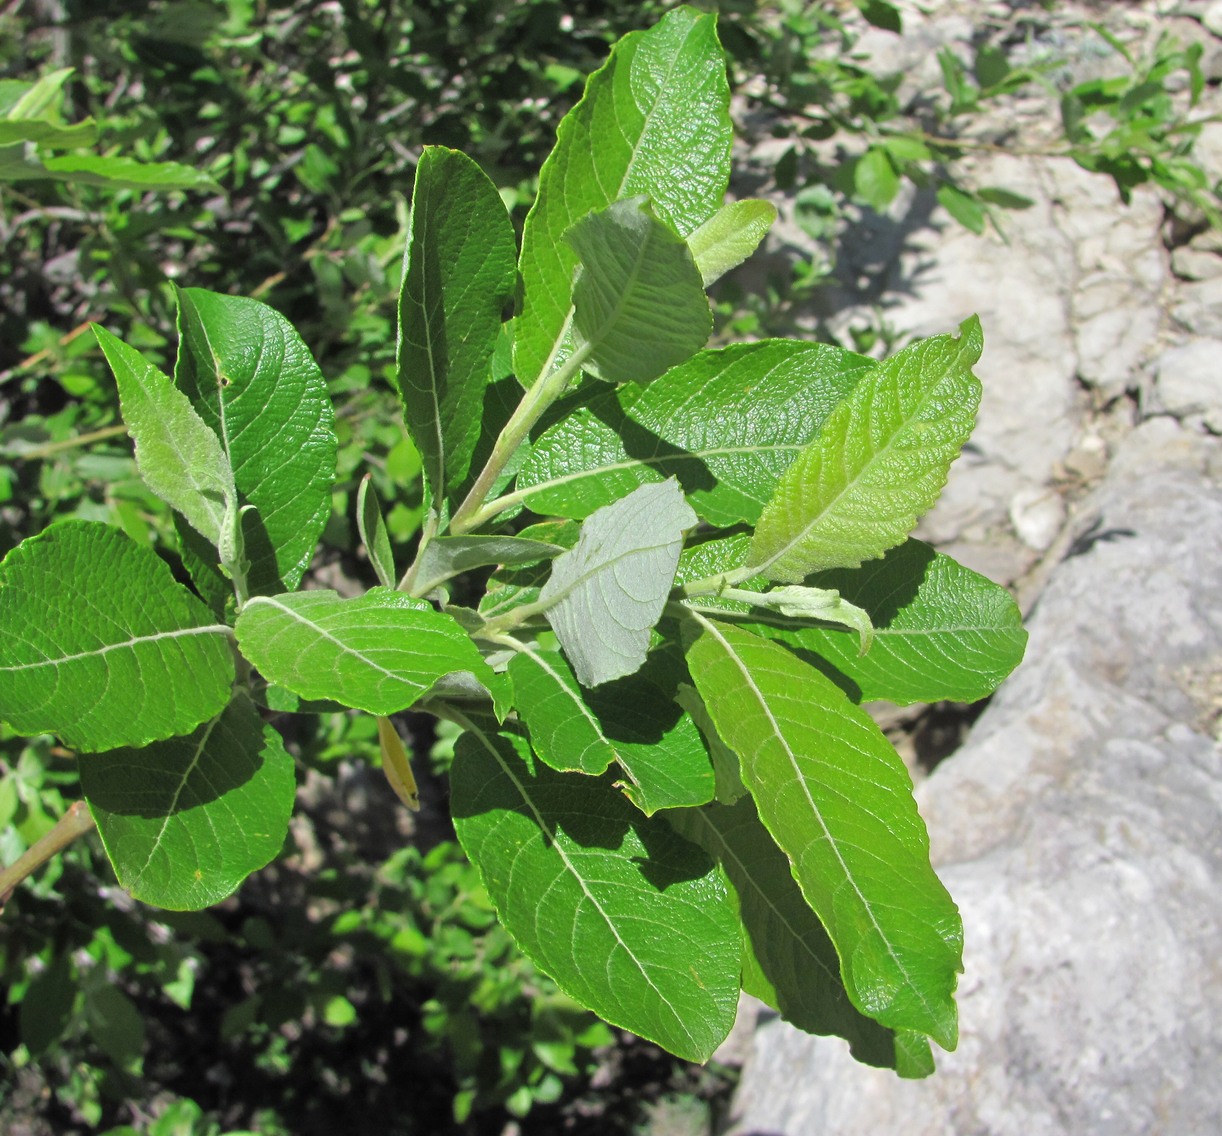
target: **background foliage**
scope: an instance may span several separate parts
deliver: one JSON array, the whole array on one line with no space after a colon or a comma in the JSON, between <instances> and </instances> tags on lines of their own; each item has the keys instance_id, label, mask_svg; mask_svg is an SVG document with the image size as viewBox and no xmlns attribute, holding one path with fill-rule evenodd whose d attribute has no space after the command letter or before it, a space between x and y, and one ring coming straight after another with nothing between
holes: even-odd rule
<instances>
[{"instance_id":1,"label":"background foliage","mask_svg":"<svg viewBox=\"0 0 1222 1136\"><path fill-rule=\"evenodd\" d=\"M340 453L336 508L315 573L332 586L373 576L355 554L355 480L368 462L401 553L419 525L418 457L388 401L408 187L423 144L462 148L493 177L520 228L557 123L619 35L652 22L673 3L554 3L549 0L65 0L9 4L0 15L0 80L27 80L69 66L63 121L97 120L96 154L182 163L201 173L201 188L165 192L56 181L11 181L0 190L0 554L59 516L110 520L138 538L171 537L166 512L139 481L117 418L113 385L84 325L94 318L168 366L173 305L166 280L258 297L287 315L316 353L337 406ZM371 717L332 718L288 736L306 806L285 858L207 914L169 916L126 900L97 849L83 841L9 901L0 955L7 1000L0 1013L0 1127L33 1123L32 1132L328 1132L357 1111L390 1132L498 1131L530 1112L530 1130L631 1130L651 1098L676 1090L715 1096L720 1086L614 1034L565 1000L514 951L454 841L437 779L421 776L426 809L410 834L391 794L365 771L379 752ZM1203 84L1194 51L1163 41L1151 57L1124 59L1115 78L1075 84L1059 78L1057 57L1022 50L1038 32L981 28L973 55L941 58L944 88L916 106L899 100L899 77L877 74L851 50L867 19L894 27L888 3L721 3L719 8L744 122L787 140L771 180L797 202L796 220L829 247L821 262L792 262L752 297L731 276L720 284L719 335L749 335L779 328L835 268L833 240L846 215L891 206L906 181L931 190L958 221L977 231L1024 200L1000 187L975 187L957 171L990 102L1026 84L1044 84L1060 101L1065 134L1055 149L1112 178L1123 195L1148 180L1213 217L1217 195L1191 160L1187 118ZM0 732L0 855L8 863L49 828L77 794L75 768L49 737L26 742ZM449 763L444 735L432 750L437 772ZM418 768L433 737L416 735Z\"/></svg>"}]
</instances>

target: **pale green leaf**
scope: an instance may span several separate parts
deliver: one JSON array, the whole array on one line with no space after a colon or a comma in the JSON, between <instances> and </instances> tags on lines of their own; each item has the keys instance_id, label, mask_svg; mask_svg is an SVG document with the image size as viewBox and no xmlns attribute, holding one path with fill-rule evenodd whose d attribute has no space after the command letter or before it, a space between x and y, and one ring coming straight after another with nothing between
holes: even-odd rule
<instances>
[{"instance_id":1,"label":"pale green leaf","mask_svg":"<svg viewBox=\"0 0 1222 1136\"><path fill-rule=\"evenodd\" d=\"M573 330L575 345L588 351L585 368L605 381L647 383L702 348L712 330L711 313L699 272L685 241L655 215L644 197L617 202L580 220L565 234L581 264L573 287Z\"/></svg>"},{"instance_id":2,"label":"pale green leaf","mask_svg":"<svg viewBox=\"0 0 1222 1136\"><path fill-rule=\"evenodd\" d=\"M123 745L137 746L187 732L219 712L227 704L235 672L229 632L191 592L175 581L167 563L111 525L86 521L64 521L12 549L0 566L0 713L16 730L29 734L53 732L76 750L104 750Z\"/></svg>"},{"instance_id":3,"label":"pale green leaf","mask_svg":"<svg viewBox=\"0 0 1222 1136\"><path fill-rule=\"evenodd\" d=\"M137 900L175 910L194 910L214 904L231 894L249 874L263 867L278 854L284 842L295 796L294 765L277 732L263 721L248 697L240 692L220 715L202 724L190 734L138 748L120 748L101 755L87 755L80 760L81 786L120 884Z\"/></svg>"},{"instance_id":4,"label":"pale green leaf","mask_svg":"<svg viewBox=\"0 0 1222 1136\"><path fill-rule=\"evenodd\" d=\"M771 340L702 352L654 380L643 392L634 387L610 394L551 427L536 440L511 496L537 513L582 517L645 484L677 476L697 513L715 525L754 523L773 494L779 478L817 434L825 419L874 365L872 360L834 347L788 340Z\"/></svg>"},{"instance_id":5,"label":"pale green leaf","mask_svg":"<svg viewBox=\"0 0 1222 1136\"><path fill-rule=\"evenodd\" d=\"M749 562L770 579L796 583L812 572L839 567L851 567L880 556L905 538L920 516L936 501L951 465L972 430L981 387L970 369L980 356L983 340L975 317L961 325L961 337L937 336L912 345L878 366L829 416L817 437L785 473L757 525Z\"/></svg>"},{"instance_id":6,"label":"pale green leaf","mask_svg":"<svg viewBox=\"0 0 1222 1136\"><path fill-rule=\"evenodd\" d=\"M512 297L516 279L516 242L512 224L497 189L475 162L458 151L432 146L425 148L417 166L412 200L411 221L399 307L398 386L405 405L407 425L424 461L426 479L433 496L441 502L463 481L479 436L484 393L491 378L491 358L501 327L502 310Z\"/></svg>"},{"instance_id":7,"label":"pale green leaf","mask_svg":"<svg viewBox=\"0 0 1222 1136\"><path fill-rule=\"evenodd\" d=\"M777 612L781 615L795 620L815 620L840 624L855 631L859 638L859 654L866 655L873 639L874 631L869 614L863 609L845 600L837 590L800 585L788 585L761 593L734 588L725 588L717 594L717 598L745 603L755 607Z\"/></svg>"},{"instance_id":8,"label":"pale green leaf","mask_svg":"<svg viewBox=\"0 0 1222 1136\"><path fill-rule=\"evenodd\" d=\"M328 699L384 717L408 708L443 676L464 671L496 681L477 649L454 619L403 593L378 586L360 597L342 598L330 590L314 590L269 597L254 597L244 606L234 628L243 653L267 679L306 699Z\"/></svg>"},{"instance_id":9,"label":"pale green leaf","mask_svg":"<svg viewBox=\"0 0 1222 1136\"><path fill-rule=\"evenodd\" d=\"M545 613L581 684L588 687L635 672L644 662L652 629L660 617L672 585L685 530L697 524L697 518L685 501L677 481L641 486L626 497L593 513L584 523L577 546L555 559L550 577L541 590L539 603L549 605Z\"/></svg>"},{"instance_id":10,"label":"pale green leaf","mask_svg":"<svg viewBox=\"0 0 1222 1136\"><path fill-rule=\"evenodd\" d=\"M690 716L702 736L713 767L714 775L714 800L721 804L732 805L748 792L742 782L740 765L737 755L721 740L698 692L691 685L679 684L674 699Z\"/></svg>"},{"instance_id":11,"label":"pale green leaf","mask_svg":"<svg viewBox=\"0 0 1222 1136\"><path fill-rule=\"evenodd\" d=\"M460 737L451 774L451 809L458 838L478 871L505 927L523 951L571 997L610 1022L658 1044L686 1060L706 1061L727 1034L736 1014L741 946L734 906L721 875L703 851L675 834L661 819L644 817L604 778L557 773L531 759L524 740L480 729Z\"/></svg>"},{"instance_id":12,"label":"pale green leaf","mask_svg":"<svg viewBox=\"0 0 1222 1136\"><path fill-rule=\"evenodd\" d=\"M1017 605L1005 589L914 539L889 551L882 560L863 564L859 569L830 571L810 577L812 583L835 588L842 596L869 612L876 629L870 653L859 656L855 636L835 629L759 627L760 633L814 653L831 666L821 668L856 701L884 699L901 704L946 700L969 702L988 696L1021 660L1027 637Z\"/></svg>"},{"instance_id":13,"label":"pale green leaf","mask_svg":"<svg viewBox=\"0 0 1222 1136\"><path fill-rule=\"evenodd\" d=\"M32 82L21 80L0 80L0 116L7 120L39 119L57 111L61 104L63 87L75 69L70 66L49 72Z\"/></svg>"},{"instance_id":14,"label":"pale green leaf","mask_svg":"<svg viewBox=\"0 0 1222 1136\"><path fill-rule=\"evenodd\" d=\"M219 439L229 460L242 504L256 506L242 516L245 550L250 562L248 581L251 592L271 594L296 586L309 562L330 511L337 448L332 410L325 379L299 335L279 313L257 301L188 288L178 293L180 345L174 380Z\"/></svg>"},{"instance_id":15,"label":"pale green leaf","mask_svg":"<svg viewBox=\"0 0 1222 1136\"><path fill-rule=\"evenodd\" d=\"M616 44L607 63L588 80L582 100L560 123L555 146L542 168L538 193L525 225L520 264L524 300L515 327L514 370L525 386L533 384L545 368L568 317L576 255L561 239L575 221L618 200L643 194L651 200L655 213L685 238L720 208L729 178L732 131L724 56L716 37L716 17L684 6L666 14L651 30L626 35Z\"/></svg>"},{"instance_id":16,"label":"pale green leaf","mask_svg":"<svg viewBox=\"0 0 1222 1136\"><path fill-rule=\"evenodd\" d=\"M791 1024L808 1033L840 1036L848 1041L855 1059L875 1066L894 1067L896 1062L895 1034L855 1009L845 990L836 951L823 926L804 898L791 873L789 861L759 820L751 797L745 797L732 807L717 805L668 813L667 818L679 833L699 844L722 865L738 899L744 944L742 988L780 1012Z\"/></svg>"},{"instance_id":17,"label":"pale green leaf","mask_svg":"<svg viewBox=\"0 0 1222 1136\"><path fill-rule=\"evenodd\" d=\"M899 176L886 149L880 145L869 149L859 158L854 168L854 188L857 196L878 213L884 211L896 196L899 188Z\"/></svg>"},{"instance_id":18,"label":"pale green leaf","mask_svg":"<svg viewBox=\"0 0 1222 1136\"><path fill-rule=\"evenodd\" d=\"M383 586L393 588L397 582L392 549L389 535L371 475L365 474L358 489L357 510L358 530L369 561L379 581Z\"/></svg>"},{"instance_id":19,"label":"pale green leaf","mask_svg":"<svg viewBox=\"0 0 1222 1136\"><path fill-rule=\"evenodd\" d=\"M534 564L563 552L566 546L528 538L493 535L473 535L469 536L435 538L426 547L420 558L415 577L414 590L419 594L424 594L451 577L476 568L491 565L516 566Z\"/></svg>"},{"instance_id":20,"label":"pale green leaf","mask_svg":"<svg viewBox=\"0 0 1222 1136\"><path fill-rule=\"evenodd\" d=\"M141 354L96 324L93 329L117 381L123 418L134 441L137 466L150 489L185 518L197 532L217 547L228 512L237 513L237 493L230 465L216 434L209 428L171 379L145 360Z\"/></svg>"},{"instance_id":21,"label":"pale green leaf","mask_svg":"<svg viewBox=\"0 0 1222 1136\"><path fill-rule=\"evenodd\" d=\"M756 199L729 202L699 227L688 239L688 244L706 287L751 256L766 236L777 215L776 207L770 202Z\"/></svg>"},{"instance_id":22,"label":"pale green leaf","mask_svg":"<svg viewBox=\"0 0 1222 1136\"><path fill-rule=\"evenodd\" d=\"M947 1049L955 1048L957 1021L953 992L961 965L962 927L957 908L929 865L928 835L912 798L911 782L902 760L866 713L853 705L830 680L780 646L742 629L701 619L701 630L687 650L690 672L721 737L740 757L744 782L754 798L761 820L792 865L793 875L835 945L846 990L857 1009L888 1027L927 1033Z\"/></svg>"}]
</instances>

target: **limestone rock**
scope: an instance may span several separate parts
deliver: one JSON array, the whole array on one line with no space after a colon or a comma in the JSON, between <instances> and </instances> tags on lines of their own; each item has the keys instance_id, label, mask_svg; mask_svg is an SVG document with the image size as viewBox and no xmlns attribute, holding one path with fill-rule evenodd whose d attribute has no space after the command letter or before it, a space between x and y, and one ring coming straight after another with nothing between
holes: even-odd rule
<instances>
[{"instance_id":1,"label":"limestone rock","mask_svg":"<svg viewBox=\"0 0 1222 1136\"><path fill-rule=\"evenodd\" d=\"M940 873L962 909L966 929L965 974L960 984L961 1042L930 1080L913 1083L853 1063L841 1041L803 1036L777 1020L760 1030L736 1099L734 1134L849 1136L902 1132L909 1136L1111 1136L1222 1131L1222 1081L1216 1074L1222 1039L1222 978L1216 948L1222 936L1222 745L1218 744L1222 696L1222 484L1211 478L1222 443L1161 418L1145 423L1118 448L1107 477L1084 506L1097 520L1054 572L1031 617L1029 656L982 716L964 748L939 766L918 791Z\"/></svg>"},{"instance_id":2,"label":"limestone rock","mask_svg":"<svg viewBox=\"0 0 1222 1136\"><path fill-rule=\"evenodd\" d=\"M1158 398L1163 409L1179 418L1199 416L1212 431L1222 433L1222 341L1214 339L1198 339L1163 352L1155 362Z\"/></svg>"}]
</instances>

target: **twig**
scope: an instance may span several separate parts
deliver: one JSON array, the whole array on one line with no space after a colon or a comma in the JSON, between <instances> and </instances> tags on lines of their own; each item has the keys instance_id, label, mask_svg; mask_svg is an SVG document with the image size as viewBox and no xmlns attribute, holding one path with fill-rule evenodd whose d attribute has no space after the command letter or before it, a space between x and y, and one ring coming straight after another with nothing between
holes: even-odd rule
<instances>
[{"instance_id":1,"label":"twig","mask_svg":"<svg viewBox=\"0 0 1222 1136\"><path fill-rule=\"evenodd\" d=\"M50 831L34 844L11 865L0 872L0 913L4 909L13 891L20 883L54 856L61 852L71 843L94 827L94 820L85 802L80 800L73 803Z\"/></svg>"},{"instance_id":2,"label":"twig","mask_svg":"<svg viewBox=\"0 0 1222 1136\"><path fill-rule=\"evenodd\" d=\"M40 460L66 450L126 434L128 427L121 423L101 428L63 440L46 444L22 451L11 451L8 456L15 460Z\"/></svg>"}]
</instances>

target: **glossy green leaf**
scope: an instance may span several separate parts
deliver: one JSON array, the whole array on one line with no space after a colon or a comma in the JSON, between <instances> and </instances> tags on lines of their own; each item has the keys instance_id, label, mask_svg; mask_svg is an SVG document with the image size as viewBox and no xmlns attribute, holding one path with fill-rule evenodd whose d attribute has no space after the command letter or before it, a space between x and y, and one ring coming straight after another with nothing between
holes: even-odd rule
<instances>
[{"instance_id":1,"label":"glossy green leaf","mask_svg":"<svg viewBox=\"0 0 1222 1136\"><path fill-rule=\"evenodd\" d=\"M474 535L457 537L439 537L431 541L420 558L415 578L414 591L424 594L451 577L475 568L493 565L513 566L534 564L563 552L566 548L558 544L528 538L493 535Z\"/></svg>"},{"instance_id":2,"label":"glossy green leaf","mask_svg":"<svg viewBox=\"0 0 1222 1136\"><path fill-rule=\"evenodd\" d=\"M695 231L688 239L688 244L706 287L751 256L766 236L778 213L771 202L758 199L749 199L727 203Z\"/></svg>"},{"instance_id":3,"label":"glossy green leaf","mask_svg":"<svg viewBox=\"0 0 1222 1136\"><path fill-rule=\"evenodd\" d=\"M366 474L362 479L358 492L357 507L357 518L358 530L369 561L379 581L383 586L393 588L397 583L390 537L370 474Z\"/></svg>"},{"instance_id":4,"label":"glossy green leaf","mask_svg":"<svg viewBox=\"0 0 1222 1136\"><path fill-rule=\"evenodd\" d=\"M117 381L123 418L134 441L137 466L150 489L185 518L196 531L215 546L219 544L227 514L237 510L237 492L228 460L215 433L207 426L186 397L169 378L133 349L96 324L93 329Z\"/></svg>"},{"instance_id":5,"label":"glossy green leaf","mask_svg":"<svg viewBox=\"0 0 1222 1136\"><path fill-rule=\"evenodd\" d=\"M446 500L465 477L479 434L484 392L491 378L491 358L501 327L502 310L512 297L516 279L516 242L512 224L496 188L475 162L459 151L426 146L417 165L403 281L399 305L398 385L405 406L407 426L423 458L426 480L435 499Z\"/></svg>"},{"instance_id":6,"label":"glossy green leaf","mask_svg":"<svg viewBox=\"0 0 1222 1136\"><path fill-rule=\"evenodd\" d=\"M605 381L647 383L702 348L712 331L712 317L701 276L686 242L656 216L644 197L619 201L580 220L565 234L581 264L573 288L573 333L575 344L589 351L584 368Z\"/></svg>"},{"instance_id":7,"label":"glossy green leaf","mask_svg":"<svg viewBox=\"0 0 1222 1136\"><path fill-rule=\"evenodd\" d=\"M957 1040L957 1019L953 993L961 965L962 927L957 908L930 866L927 833L912 798L910 778L898 754L866 713L853 705L830 680L780 646L736 627L705 620L688 649L689 670L721 737L740 757L744 782L754 798L760 818L790 862L795 879L835 945L846 990L856 1009L886 1026L928 1033L945 1048L953 1049Z\"/></svg>"},{"instance_id":8,"label":"glossy green leaf","mask_svg":"<svg viewBox=\"0 0 1222 1136\"><path fill-rule=\"evenodd\" d=\"M689 715L702 737L713 767L714 777L714 800L723 805L733 805L748 792L742 782L739 758L720 738L704 704L694 687L684 683L676 689L675 700Z\"/></svg>"},{"instance_id":9,"label":"glossy green leaf","mask_svg":"<svg viewBox=\"0 0 1222 1136\"><path fill-rule=\"evenodd\" d=\"M717 805L668 813L667 818L679 833L701 845L722 865L738 899L744 944L742 989L779 1011L786 1020L805 1032L846 1038L856 1059L876 1066L893 1067L896 1062L894 1034L856 1009L845 992L836 951L823 925L807 903L791 873L789 862L758 818L752 798L746 796L733 806Z\"/></svg>"},{"instance_id":10,"label":"glossy green leaf","mask_svg":"<svg viewBox=\"0 0 1222 1136\"><path fill-rule=\"evenodd\" d=\"M687 1060L706 1061L727 1034L736 1013L741 948L735 910L723 879L703 850L676 835L662 819L642 816L607 779L557 773L532 759L523 739L477 729L460 737L451 774L451 810L460 842L477 869L504 925L522 950L570 996L614 1025L628 1029Z\"/></svg>"},{"instance_id":11,"label":"glossy green leaf","mask_svg":"<svg viewBox=\"0 0 1222 1136\"><path fill-rule=\"evenodd\" d=\"M577 545L554 560L551 576L541 590L539 602L548 605L546 615L581 684L588 687L635 672L644 662L651 631L661 615L671 588L685 531L698 522L674 479L654 485L643 485L624 498L593 513L584 523Z\"/></svg>"},{"instance_id":12,"label":"glossy green leaf","mask_svg":"<svg viewBox=\"0 0 1222 1136\"><path fill-rule=\"evenodd\" d=\"M535 441L511 498L522 500L533 512L581 518L642 485L677 476L697 513L715 525L754 523L776 489L779 478L817 434L822 422L876 364L870 359L831 346L787 340L770 340L704 352L663 374L640 393L634 387L607 396L552 426Z\"/></svg>"},{"instance_id":13,"label":"glossy green leaf","mask_svg":"<svg viewBox=\"0 0 1222 1136\"><path fill-rule=\"evenodd\" d=\"M491 672L471 640L453 618L403 593L380 587L354 598L342 598L331 590L316 590L250 599L239 616L234 630L243 653L267 679L306 699L328 699L384 717L408 708L443 676L464 671L493 682Z\"/></svg>"},{"instance_id":14,"label":"glossy green leaf","mask_svg":"<svg viewBox=\"0 0 1222 1136\"><path fill-rule=\"evenodd\" d=\"M279 313L256 301L194 289L179 291L179 351L174 380L219 439L229 460L242 504L256 506L242 517L245 552L250 561L248 580L251 592L269 594L296 586L310 560L330 510L337 446L326 382L300 336Z\"/></svg>"},{"instance_id":15,"label":"glossy green leaf","mask_svg":"<svg viewBox=\"0 0 1222 1136\"><path fill-rule=\"evenodd\" d=\"M874 643L866 656L858 654L855 636L837 629L760 627L760 633L820 656L822 669L856 701L884 699L903 705L944 700L972 702L991 694L1022 659L1027 637L1017 604L1005 589L917 540L911 540L891 550L881 561L870 562L855 570L835 570L810 577L811 582L837 589L843 597L869 611L875 625Z\"/></svg>"},{"instance_id":16,"label":"glossy green leaf","mask_svg":"<svg viewBox=\"0 0 1222 1136\"><path fill-rule=\"evenodd\" d=\"M65 520L11 550L0 566L0 714L16 729L27 734L53 732L75 749L93 751L124 745L137 746L187 732L220 711L228 701L234 670L230 633L194 595L175 581L168 565L153 552L111 526L96 522Z\"/></svg>"},{"instance_id":17,"label":"glossy green leaf","mask_svg":"<svg viewBox=\"0 0 1222 1136\"><path fill-rule=\"evenodd\" d=\"M732 131L724 56L716 37L716 17L683 6L666 14L651 30L628 34L616 44L607 63L589 79L582 99L559 125L556 144L540 172L539 191L525 225L520 263L523 297L515 328L514 361L516 374L523 385L532 385L545 369L568 316L576 255L561 239L577 220L618 200L643 194L649 198L657 215L685 238L720 208L729 178Z\"/></svg>"},{"instance_id":18,"label":"glossy green leaf","mask_svg":"<svg viewBox=\"0 0 1222 1136\"><path fill-rule=\"evenodd\" d=\"M223 712L184 737L171 738L140 749L122 748L80 759L81 786L120 884L137 900L174 910L194 910L216 903L232 893L249 874L265 866L279 853L285 838L295 796L294 764L275 729L263 723L249 697L240 692Z\"/></svg>"},{"instance_id":19,"label":"glossy green leaf","mask_svg":"<svg viewBox=\"0 0 1222 1136\"><path fill-rule=\"evenodd\" d=\"M771 579L797 583L812 572L839 567L852 567L881 555L906 537L918 519L937 499L950 467L972 430L981 387L970 369L980 356L983 343L979 323L974 317L962 324L960 337L938 336L911 345L877 367L829 416L817 437L785 473L757 525L749 561Z\"/></svg>"}]
</instances>

